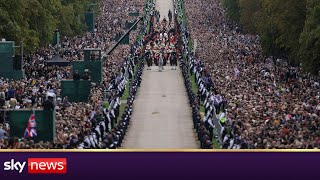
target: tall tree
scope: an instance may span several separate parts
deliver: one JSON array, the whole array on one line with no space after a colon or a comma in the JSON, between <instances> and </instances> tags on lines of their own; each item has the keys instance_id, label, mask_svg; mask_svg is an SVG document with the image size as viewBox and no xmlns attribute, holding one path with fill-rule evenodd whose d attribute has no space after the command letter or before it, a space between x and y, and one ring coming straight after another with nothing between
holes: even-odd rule
<instances>
[{"instance_id":1,"label":"tall tree","mask_svg":"<svg viewBox=\"0 0 320 180\"><path fill-rule=\"evenodd\" d=\"M257 32L261 38L261 43L263 50L266 55L273 55L277 56L281 54L281 49L276 42L276 40L279 35L279 33L275 22L277 17L274 16L273 13L277 7L273 5L275 5L272 0L261 0L261 9L255 15L254 20Z\"/></svg>"},{"instance_id":2,"label":"tall tree","mask_svg":"<svg viewBox=\"0 0 320 180\"><path fill-rule=\"evenodd\" d=\"M261 5L260 0L239 0L240 16L240 23L244 30L245 31L251 33L256 33L256 27L254 22L254 18L257 12L261 10Z\"/></svg>"},{"instance_id":3,"label":"tall tree","mask_svg":"<svg viewBox=\"0 0 320 180\"><path fill-rule=\"evenodd\" d=\"M240 11L239 0L223 0L223 4L226 9L226 12L227 14L230 18L232 20L239 24L240 22Z\"/></svg>"},{"instance_id":4,"label":"tall tree","mask_svg":"<svg viewBox=\"0 0 320 180\"><path fill-rule=\"evenodd\" d=\"M301 34L299 42L300 42L300 48L299 53L302 65L305 70L314 74L319 74L320 66L320 2L317 0L307 0L307 15L304 28L302 33Z\"/></svg>"},{"instance_id":5,"label":"tall tree","mask_svg":"<svg viewBox=\"0 0 320 180\"><path fill-rule=\"evenodd\" d=\"M273 15L275 18L275 22L279 35L276 40L279 47L284 49L289 59L293 63L297 63L299 60L298 56L299 48L299 38L304 26L306 17L306 0L273 0L274 6L277 7L273 13Z\"/></svg>"},{"instance_id":6,"label":"tall tree","mask_svg":"<svg viewBox=\"0 0 320 180\"><path fill-rule=\"evenodd\" d=\"M2 0L0 3L0 38L6 38L4 39L15 41L19 43L23 39L25 50L28 52L32 52L41 47L43 47L51 43L54 31L56 28L60 29L61 35L72 36L78 35L86 31L86 26L84 22L84 14L89 4L95 3L99 0L21 0Z\"/></svg>"},{"instance_id":7,"label":"tall tree","mask_svg":"<svg viewBox=\"0 0 320 180\"><path fill-rule=\"evenodd\" d=\"M294 63L298 61L299 39L301 33L303 29L306 13L306 4L305 0L261 0L262 6L261 10L257 13L256 20L256 25L258 34L262 37L262 44L265 51L267 55L281 56L284 55L288 57L290 61Z\"/></svg>"},{"instance_id":8,"label":"tall tree","mask_svg":"<svg viewBox=\"0 0 320 180\"><path fill-rule=\"evenodd\" d=\"M313 73L319 73L320 65L320 26L320 0L223 0L224 5L230 18L234 20L243 27L243 30L250 33L256 34L260 35L262 48L265 54L269 56L280 57L287 57L291 63L297 65L302 64L304 69ZM240 17L239 22L236 16Z\"/></svg>"}]
</instances>

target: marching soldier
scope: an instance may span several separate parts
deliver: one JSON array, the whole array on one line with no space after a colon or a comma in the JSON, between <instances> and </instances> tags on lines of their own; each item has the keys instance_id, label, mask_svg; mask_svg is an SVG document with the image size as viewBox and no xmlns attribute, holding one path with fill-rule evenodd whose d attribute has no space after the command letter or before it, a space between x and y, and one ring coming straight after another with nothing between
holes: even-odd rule
<instances>
[{"instance_id":1,"label":"marching soldier","mask_svg":"<svg viewBox=\"0 0 320 180\"><path fill-rule=\"evenodd\" d=\"M170 69L174 70L172 69L176 70L177 62L177 60L175 52L171 52L173 53L170 55L170 65L173 67Z\"/></svg>"},{"instance_id":2,"label":"marching soldier","mask_svg":"<svg viewBox=\"0 0 320 180\"><path fill-rule=\"evenodd\" d=\"M147 70L151 70L152 62L150 51L148 50L146 53L146 61L148 66Z\"/></svg>"}]
</instances>

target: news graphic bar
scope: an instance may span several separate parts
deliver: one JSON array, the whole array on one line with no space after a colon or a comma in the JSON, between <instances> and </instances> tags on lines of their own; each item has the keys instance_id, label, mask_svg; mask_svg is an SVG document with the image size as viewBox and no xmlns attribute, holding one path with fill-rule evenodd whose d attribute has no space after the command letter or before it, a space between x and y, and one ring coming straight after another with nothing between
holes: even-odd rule
<instances>
[{"instance_id":1,"label":"news graphic bar","mask_svg":"<svg viewBox=\"0 0 320 180\"><path fill-rule=\"evenodd\" d=\"M246 177L246 179L268 179L288 179L293 180L310 179L318 175L320 157L320 153L310 153L302 152L298 153L292 152L288 153L284 152L275 152L271 153L263 152L164 152L94 152L90 153L80 152L40 152L36 153L24 152L4 152L0 154L0 162L2 166L0 170L1 176L6 176L6 180L32 176L33 180L56 180L57 176L61 180L73 178L80 179L88 179L104 177L108 179L114 179L118 180L125 179L137 179L142 180L159 179L181 179L185 180L206 179L241 179L241 177Z\"/></svg>"}]
</instances>

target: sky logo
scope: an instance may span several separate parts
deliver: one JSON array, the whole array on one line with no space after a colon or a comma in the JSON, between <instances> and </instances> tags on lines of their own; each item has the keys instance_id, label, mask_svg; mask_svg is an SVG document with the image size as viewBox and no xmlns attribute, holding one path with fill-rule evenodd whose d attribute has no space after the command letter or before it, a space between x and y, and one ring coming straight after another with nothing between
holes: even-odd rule
<instances>
[{"instance_id":1,"label":"sky logo","mask_svg":"<svg viewBox=\"0 0 320 180\"><path fill-rule=\"evenodd\" d=\"M67 159L65 158L28 158L27 162L14 161L16 160L12 159L9 161L4 162L4 171L17 171L18 173L22 173L26 167L27 164L27 169L29 174L66 174L67 172Z\"/></svg>"}]
</instances>

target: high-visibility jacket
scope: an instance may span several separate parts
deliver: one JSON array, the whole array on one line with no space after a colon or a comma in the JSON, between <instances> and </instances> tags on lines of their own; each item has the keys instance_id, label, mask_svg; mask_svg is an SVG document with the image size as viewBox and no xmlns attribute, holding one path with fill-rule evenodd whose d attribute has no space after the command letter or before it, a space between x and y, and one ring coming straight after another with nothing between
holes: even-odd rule
<instances>
[{"instance_id":1,"label":"high-visibility jacket","mask_svg":"<svg viewBox=\"0 0 320 180\"><path fill-rule=\"evenodd\" d=\"M224 117L220 119L220 123L225 123L227 119L225 118L227 117Z\"/></svg>"}]
</instances>

